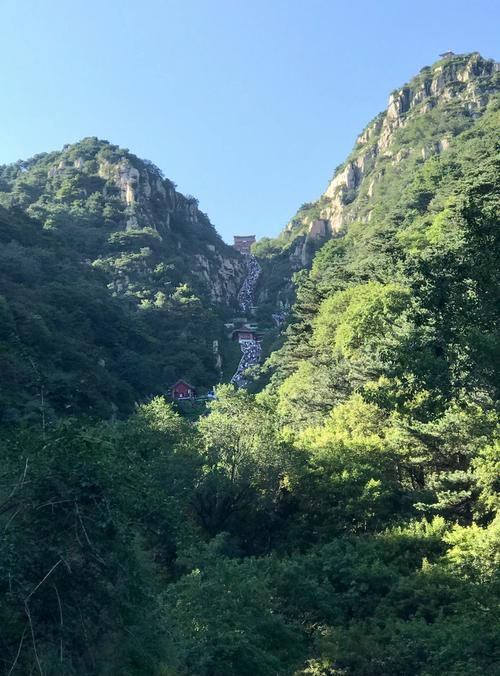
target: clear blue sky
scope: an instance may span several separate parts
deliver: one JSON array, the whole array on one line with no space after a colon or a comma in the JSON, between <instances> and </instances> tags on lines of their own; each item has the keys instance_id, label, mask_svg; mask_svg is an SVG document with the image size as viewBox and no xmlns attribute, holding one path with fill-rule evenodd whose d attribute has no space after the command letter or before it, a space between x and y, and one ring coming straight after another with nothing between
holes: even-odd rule
<instances>
[{"instance_id":1,"label":"clear blue sky","mask_svg":"<svg viewBox=\"0 0 500 676\"><path fill-rule=\"evenodd\" d=\"M388 94L449 48L455 52L480 51L484 56L499 58L500 4L495 0L352 1L318 0L0 0L0 93L1 163L10 162L90 136L105 138L155 162L184 192L193 194L227 241L233 233L275 235L303 202L319 197L336 167L348 154L358 133L375 114L385 107Z\"/></svg>"}]
</instances>

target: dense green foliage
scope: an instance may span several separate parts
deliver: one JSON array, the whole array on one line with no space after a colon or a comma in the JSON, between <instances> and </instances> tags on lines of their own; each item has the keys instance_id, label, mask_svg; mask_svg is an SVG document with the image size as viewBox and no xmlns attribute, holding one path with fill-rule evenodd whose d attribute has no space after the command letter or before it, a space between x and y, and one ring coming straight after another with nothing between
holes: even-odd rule
<instances>
[{"instance_id":1,"label":"dense green foliage","mask_svg":"<svg viewBox=\"0 0 500 676\"><path fill-rule=\"evenodd\" d=\"M128 299L114 296L109 291L107 274L82 262L68 242L20 214L2 210L0 214L0 318L0 397L1 419L5 422L50 419L57 414L86 414L107 418L115 412L123 414L133 410L134 402L156 393L163 393L179 377L189 377L201 386L209 387L219 379L214 362L212 341L222 336L221 319L183 284L170 293L158 294L154 303L131 306Z\"/></svg>"},{"instance_id":2,"label":"dense green foliage","mask_svg":"<svg viewBox=\"0 0 500 676\"><path fill-rule=\"evenodd\" d=\"M477 410L453 412L415 436L402 424L397 433L377 407L357 397L347 406L337 406L324 427L293 437L285 433L265 396L261 401L227 387L198 428L185 423L158 398L125 422L90 424L69 421L45 431L26 430L4 434L1 441L3 462L1 518L4 535L0 550L2 595L0 633L3 673L88 674L383 674L495 674L499 627L494 614L500 590L498 521L491 521L499 500L498 455L489 443L494 423L492 417ZM470 489L463 497L451 483L443 491L442 455L457 456L457 442L470 467L465 471ZM439 458L431 452L441 444Z\"/></svg>"},{"instance_id":3,"label":"dense green foliage","mask_svg":"<svg viewBox=\"0 0 500 676\"><path fill-rule=\"evenodd\" d=\"M313 391L312 382L322 383L341 401L358 388L383 407L413 414L423 420L442 411L455 399L466 395L479 404L496 401L498 383L493 364L498 363L498 308L499 294L497 225L499 205L498 129L499 109L495 102L472 130L464 133L455 149L442 156L428 160L396 202L388 204L383 219L351 226L345 237L329 241L316 255L311 271L297 274L298 298L287 343L272 359L279 367L275 379L277 385L286 377L281 406L293 406L294 397L290 395L290 379L296 380L305 391ZM314 406L300 399L305 415L314 414ZM327 413L330 401L325 393L323 409L318 413Z\"/></svg>"},{"instance_id":4,"label":"dense green foliage","mask_svg":"<svg viewBox=\"0 0 500 676\"><path fill-rule=\"evenodd\" d=\"M283 344L265 364L269 384L257 394L221 385L207 415L193 424L177 414L161 396L139 406L128 419L102 421L40 412L1 431L0 524L0 674L211 676L438 676L497 676L500 663L500 448L498 433L500 156L497 133L500 124L498 104L492 99L486 113L458 133L448 151L402 170L399 194L387 189L385 207L377 206L369 223L357 222L318 251L311 267L295 274L296 299ZM17 263L1 267L8 293L0 305L2 361L13 379L17 359L32 382L32 396L44 391L39 373L47 373L51 395L59 358L86 333L87 353L99 358L104 333L122 326L105 356L118 384L122 351L146 340L149 307L133 311L107 294L103 271L79 263L55 233L11 212L3 214L8 242L17 241ZM73 319L72 283L90 288ZM180 318L198 304L177 290ZM27 307L46 307L46 313L22 315L23 288ZM38 277L22 263L27 246ZM53 293L46 277L55 277L64 288ZM96 367L82 362L81 373L95 377ZM101 326L94 305L101 297L104 313ZM77 382L68 377L68 392L77 397ZM13 388L9 405L15 407L20 388ZM174 342L179 361L189 359ZM171 295L166 316L176 312Z\"/></svg>"}]
</instances>

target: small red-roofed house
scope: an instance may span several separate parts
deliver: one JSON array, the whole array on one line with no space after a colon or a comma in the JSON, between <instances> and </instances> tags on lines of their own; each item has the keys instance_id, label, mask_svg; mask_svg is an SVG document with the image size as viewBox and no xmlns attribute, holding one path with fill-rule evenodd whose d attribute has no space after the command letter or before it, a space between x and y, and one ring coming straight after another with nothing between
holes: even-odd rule
<instances>
[{"instance_id":1,"label":"small red-roofed house","mask_svg":"<svg viewBox=\"0 0 500 676\"><path fill-rule=\"evenodd\" d=\"M182 379L180 379L171 386L170 390L171 394L171 398L175 400L192 399L196 396L196 389L186 381Z\"/></svg>"}]
</instances>

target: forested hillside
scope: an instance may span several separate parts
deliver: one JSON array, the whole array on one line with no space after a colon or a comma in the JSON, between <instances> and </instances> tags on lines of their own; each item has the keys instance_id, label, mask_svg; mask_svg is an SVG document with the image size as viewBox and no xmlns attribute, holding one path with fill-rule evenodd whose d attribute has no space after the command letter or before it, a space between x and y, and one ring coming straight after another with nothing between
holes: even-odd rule
<instances>
[{"instance_id":1,"label":"forested hillside","mask_svg":"<svg viewBox=\"0 0 500 676\"><path fill-rule=\"evenodd\" d=\"M453 119L434 113L445 100L423 113L426 139L450 136L450 144L424 156L420 146L379 175L371 196L360 186L341 232L315 241L309 262L293 276L295 300L280 347L261 368L259 393L221 384L207 414L191 425L160 395L140 404L128 418L111 420L104 406L91 418L54 411L49 417L8 414L0 434L3 467L0 493L0 674L211 676L497 676L500 668L500 445L498 441L499 319L500 107L493 63L469 54L460 61L472 72L465 89L452 86ZM71 348L81 352L81 378L98 376L94 362L104 356L115 398L120 400L123 352L134 351L153 366L162 354L147 319L159 300L139 297L147 286L139 276L129 294L135 307L127 307L127 293L113 288L108 263L89 266L56 229L39 225L52 218L19 203L23 210L2 212L2 239L13 251L2 263L2 362L10 379L31 377L32 397L46 389L37 373L40 363L51 378ZM258 314L275 309L273 297L289 298L290 271L299 266L282 238L255 246L263 267ZM164 330L172 329L172 358L184 362L170 318L198 323L198 313L213 312L178 289L166 298ZM9 409L28 405L27 386L6 391ZM78 394L76 375L71 374L63 400ZM52 211L52 199L32 196L31 202ZM471 92L484 94L479 106L468 111ZM42 321L24 308L46 307ZM26 250L37 265L22 267ZM16 191L11 178L6 196Z\"/></svg>"},{"instance_id":2,"label":"forested hillside","mask_svg":"<svg viewBox=\"0 0 500 676\"><path fill-rule=\"evenodd\" d=\"M221 378L213 341L224 342L222 318L237 306L237 294L246 271L240 255L231 247L224 244L194 198L186 198L152 165L105 141L90 138L54 153L49 153L0 168L0 238L2 242L0 277L2 324L0 360L0 418L6 422L81 413L104 418L133 411L134 403L165 392L178 377L190 378L200 387L209 388Z\"/></svg>"}]
</instances>

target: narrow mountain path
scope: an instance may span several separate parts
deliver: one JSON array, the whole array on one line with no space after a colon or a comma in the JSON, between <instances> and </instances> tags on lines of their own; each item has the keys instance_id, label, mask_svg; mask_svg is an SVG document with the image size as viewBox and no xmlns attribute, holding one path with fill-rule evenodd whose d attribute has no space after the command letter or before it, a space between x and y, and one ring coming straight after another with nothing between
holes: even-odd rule
<instances>
[{"instance_id":1,"label":"narrow mountain path","mask_svg":"<svg viewBox=\"0 0 500 676\"><path fill-rule=\"evenodd\" d=\"M260 361L261 351L261 346L259 340L240 340L240 347L242 355L236 371L232 377L230 382L238 387L244 387L247 383L244 377L245 370L255 365ZM246 313L251 312L253 306L254 294L258 279L261 273L261 268L254 256L250 255L245 255L246 262L248 273L238 294L238 300L241 310Z\"/></svg>"}]
</instances>

